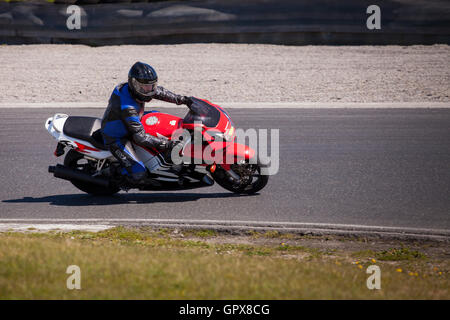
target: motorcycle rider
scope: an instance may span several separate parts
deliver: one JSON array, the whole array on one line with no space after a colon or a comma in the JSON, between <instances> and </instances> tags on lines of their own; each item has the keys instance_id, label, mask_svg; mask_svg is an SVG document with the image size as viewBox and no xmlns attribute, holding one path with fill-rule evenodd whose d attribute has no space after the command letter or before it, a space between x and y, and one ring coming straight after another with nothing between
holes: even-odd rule
<instances>
[{"instance_id":1,"label":"motorcycle rider","mask_svg":"<svg viewBox=\"0 0 450 320\"><path fill-rule=\"evenodd\" d=\"M185 103L188 107L193 103L190 97L175 94L157 85L158 78L155 69L146 63L136 62L129 71L128 76L128 82L120 84L114 89L109 100L108 106L104 114L102 121L101 130L104 142L114 156L119 162L121 166L121 174L124 175L131 184L137 184L145 178L146 174L146 169L144 164L137 159L135 152L130 142L131 139L137 144L147 148L154 148L163 152L168 155L177 142L170 141L152 136L146 133L140 120L144 113L144 107L146 102L156 99L180 105Z\"/></svg>"}]
</instances>

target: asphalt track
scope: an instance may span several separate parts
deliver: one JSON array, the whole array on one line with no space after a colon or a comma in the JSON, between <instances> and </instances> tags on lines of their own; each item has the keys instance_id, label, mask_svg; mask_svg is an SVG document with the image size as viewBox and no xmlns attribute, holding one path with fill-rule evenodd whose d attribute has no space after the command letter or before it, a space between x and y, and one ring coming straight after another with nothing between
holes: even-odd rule
<instances>
[{"instance_id":1,"label":"asphalt track","mask_svg":"<svg viewBox=\"0 0 450 320\"><path fill-rule=\"evenodd\" d=\"M316 224L339 224L404 228L423 228L450 231L450 109L245 109L233 108L228 111L238 128L280 128L280 171L271 177L266 188L255 196L236 196L218 186L180 192L130 192L107 198L85 195L66 181L53 178L47 171L48 166L63 161L52 156L56 143L44 128L44 120L56 112L62 112L74 115L102 116L103 109L0 109L0 174L2 181L0 192L0 222L12 219L54 219L91 220L126 219L140 221L147 219L211 221L232 222L244 221ZM185 110L177 108L163 111L182 116Z\"/></svg>"}]
</instances>

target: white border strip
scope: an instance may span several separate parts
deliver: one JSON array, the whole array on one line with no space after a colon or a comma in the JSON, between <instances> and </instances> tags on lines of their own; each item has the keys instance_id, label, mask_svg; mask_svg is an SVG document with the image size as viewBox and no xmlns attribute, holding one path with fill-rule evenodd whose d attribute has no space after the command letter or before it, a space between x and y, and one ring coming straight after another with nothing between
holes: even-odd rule
<instances>
[{"instance_id":1,"label":"white border strip","mask_svg":"<svg viewBox=\"0 0 450 320\"><path fill-rule=\"evenodd\" d=\"M49 231L75 231L73 230L81 231L85 231L96 232L106 230L114 227L113 225L75 224L57 224L25 223L0 223L0 232L7 232L11 231L18 232L26 232Z\"/></svg>"},{"instance_id":2,"label":"white border strip","mask_svg":"<svg viewBox=\"0 0 450 320\"><path fill-rule=\"evenodd\" d=\"M450 241L450 230L442 229L409 228L342 224L312 223L284 222L235 221L217 220L196 220L174 219L100 219L91 218L85 219L60 219L56 218L40 219L27 219L1 218L0 223L7 224L61 224L92 224L104 226L119 225L141 225L162 227L185 228L207 228L221 230L275 230L287 232L295 232L319 234L375 235L382 237L397 237L412 238L433 239Z\"/></svg>"},{"instance_id":3,"label":"white border strip","mask_svg":"<svg viewBox=\"0 0 450 320\"><path fill-rule=\"evenodd\" d=\"M450 102L213 102L227 109L237 108L252 109L277 109L281 108L298 109L304 109L308 108L319 109L408 109L406 108L418 109L422 108L425 109L450 108ZM99 108L106 109L107 102L50 102L44 103L8 102L0 102L0 109L47 108ZM159 102L147 104L148 109L169 108L184 108L184 106L178 106L173 104L157 101Z\"/></svg>"}]
</instances>

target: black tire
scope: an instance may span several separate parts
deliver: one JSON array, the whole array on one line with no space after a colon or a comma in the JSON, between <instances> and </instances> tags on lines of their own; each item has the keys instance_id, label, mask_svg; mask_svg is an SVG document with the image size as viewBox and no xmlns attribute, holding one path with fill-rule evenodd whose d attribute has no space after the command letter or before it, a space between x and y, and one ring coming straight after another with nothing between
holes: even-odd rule
<instances>
[{"instance_id":1,"label":"black tire","mask_svg":"<svg viewBox=\"0 0 450 320\"><path fill-rule=\"evenodd\" d=\"M103 196L112 195L120 191L120 188L111 186L107 188L102 187L97 185L88 183L81 181L71 180L71 182L75 187L84 192L94 195L99 195ZM91 173L88 165L84 164L84 165L80 163L82 159L85 163L84 155L74 150L70 150L66 155L64 161L64 165L73 169L80 170L86 172Z\"/></svg>"},{"instance_id":2,"label":"black tire","mask_svg":"<svg viewBox=\"0 0 450 320\"><path fill-rule=\"evenodd\" d=\"M226 173L224 169L223 169L218 166L216 170L212 175L214 179L220 186L229 191L239 194L253 194L259 191L264 188L267 184L269 179L269 175L262 175L261 173L262 165L258 163L258 164L253 165L258 173L256 182L252 177L251 183L241 185L236 187L232 182L230 182ZM233 166L239 166L237 163ZM249 163L244 165L249 166Z\"/></svg>"}]
</instances>

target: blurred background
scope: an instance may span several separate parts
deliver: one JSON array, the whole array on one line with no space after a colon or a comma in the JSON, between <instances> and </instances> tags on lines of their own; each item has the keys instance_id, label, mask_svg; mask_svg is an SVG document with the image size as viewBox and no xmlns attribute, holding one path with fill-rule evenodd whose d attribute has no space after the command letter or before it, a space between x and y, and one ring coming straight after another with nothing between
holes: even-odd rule
<instances>
[{"instance_id":1,"label":"blurred background","mask_svg":"<svg viewBox=\"0 0 450 320\"><path fill-rule=\"evenodd\" d=\"M7 1L1 0L0 5L0 43L7 44L54 43L84 44L91 45L201 43L251 43L297 45L373 45L396 44L404 45L423 44L450 44L450 0L313 0L207 0L191 1L117 0L55 0ZM368 29L366 23L371 14L367 13L367 8L371 5L377 5L381 11L381 29ZM69 5L77 5L79 9L80 29L69 30L66 23L74 11L68 10Z\"/></svg>"}]
</instances>

